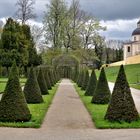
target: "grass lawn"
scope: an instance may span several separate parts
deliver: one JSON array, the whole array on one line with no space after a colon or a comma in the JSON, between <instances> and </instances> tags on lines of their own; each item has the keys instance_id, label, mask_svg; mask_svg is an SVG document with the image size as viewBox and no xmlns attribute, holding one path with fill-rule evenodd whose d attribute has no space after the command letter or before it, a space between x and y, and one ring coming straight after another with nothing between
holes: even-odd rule
<instances>
[{"instance_id":1,"label":"grass lawn","mask_svg":"<svg viewBox=\"0 0 140 140\"><path fill-rule=\"evenodd\" d=\"M30 121L28 122L19 122L11 123L5 122L7 123L0 122L0 127L4 126L7 127L14 127L29 128L39 128L41 125L47 112L50 105L55 94L58 87L58 84L57 84L51 89L53 90L49 90L49 93L51 94L47 95L43 95L44 103L38 104L28 104L28 106L32 115L32 117Z\"/></svg>"},{"instance_id":2,"label":"grass lawn","mask_svg":"<svg viewBox=\"0 0 140 140\"><path fill-rule=\"evenodd\" d=\"M137 89L140 89L140 64L134 64L132 65L128 65L124 66L128 81L131 87L133 87ZM119 68L119 66L113 66L115 67L111 67L105 68L105 70L107 77L108 81L113 82L115 82L116 78L118 74ZM96 70L96 72L97 78L99 75L100 71L98 70Z\"/></svg>"},{"instance_id":3,"label":"grass lawn","mask_svg":"<svg viewBox=\"0 0 140 140\"><path fill-rule=\"evenodd\" d=\"M3 92L5 88L8 78L0 78L0 95L1 93L2 92ZM20 81L21 86L24 86L26 81L26 78L21 78Z\"/></svg>"},{"instance_id":4,"label":"grass lawn","mask_svg":"<svg viewBox=\"0 0 140 140\"><path fill-rule=\"evenodd\" d=\"M122 123L116 122L112 123L106 120L104 120L104 118L107 108L108 105L100 105L92 104L91 101L92 97L90 97L84 96L85 91L81 90L81 88L79 88L75 83L75 86L76 90L84 104L89 112L96 127L96 128L103 129L107 129L111 128L115 129L126 128L140 128L140 120L132 122L133 123L120 122Z\"/></svg>"},{"instance_id":5,"label":"grass lawn","mask_svg":"<svg viewBox=\"0 0 140 140\"><path fill-rule=\"evenodd\" d=\"M5 82L9 81L8 80L8 78L0 78L0 83ZM25 78L20 78L20 83L25 83L27 79Z\"/></svg>"}]
</instances>

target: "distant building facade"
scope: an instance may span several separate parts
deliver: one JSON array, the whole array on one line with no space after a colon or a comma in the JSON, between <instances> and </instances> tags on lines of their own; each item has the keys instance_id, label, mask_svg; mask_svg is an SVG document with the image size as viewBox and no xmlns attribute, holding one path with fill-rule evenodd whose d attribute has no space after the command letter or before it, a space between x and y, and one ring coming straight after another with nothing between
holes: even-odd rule
<instances>
[{"instance_id":1,"label":"distant building facade","mask_svg":"<svg viewBox=\"0 0 140 140\"><path fill-rule=\"evenodd\" d=\"M124 60L125 62L127 58L130 57L138 55L140 55L140 21L138 21L137 26L137 27L132 33L132 37L130 42L126 43L125 43L123 47L124 47Z\"/></svg>"}]
</instances>

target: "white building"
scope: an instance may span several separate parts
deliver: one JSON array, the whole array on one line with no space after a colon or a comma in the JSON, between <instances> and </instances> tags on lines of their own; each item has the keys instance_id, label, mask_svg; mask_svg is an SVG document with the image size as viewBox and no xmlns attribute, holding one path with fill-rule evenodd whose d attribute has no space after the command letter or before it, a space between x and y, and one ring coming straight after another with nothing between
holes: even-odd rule
<instances>
[{"instance_id":1,"label":"white building","mask_svg":"<svg viewBox=\"0 0 140 140\"><path fill-rule=\"evenodd\" d=\"M133 31L132 35L131 42L125 43L124 46L124 60L125 62L127 58L133 56L139 55L140 53L140 21L138 21L137 26L137 28Z\"/></svg>"}]
</instances>

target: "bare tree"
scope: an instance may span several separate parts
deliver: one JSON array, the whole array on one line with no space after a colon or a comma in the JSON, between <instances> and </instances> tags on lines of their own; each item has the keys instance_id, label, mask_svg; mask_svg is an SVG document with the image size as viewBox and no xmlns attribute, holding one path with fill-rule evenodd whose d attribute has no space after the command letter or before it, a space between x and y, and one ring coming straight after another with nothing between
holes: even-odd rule
<instances>
[{"instance_id":1,"label":"bare tree","mask_svg":"<svg viewBox=\"0 0 140 140\"><path fill-rule=\"evenodd\" d=\"M17 8L18 8L16 12L16 17L21 20L22 24L25 24L26 20L27 22L28 20L36 17L35 13L33 12L34 8L33 5L35 4L35 0L18 0L16 4Z\"/></svg>"},{"instance_id":2,"label":"bare tree","mask_svg":"<svg viewBox=\"0 0 140 140\"><path fill-rule=\"evenodd\" d=\"M36 46L40 43L41 39L42 37L43 39L43 31L44 31L43 27L40 27L36 25L32 25L34 26L31 26L31 31L33 38L34 42Z\"/></svg>"}]
</instances>

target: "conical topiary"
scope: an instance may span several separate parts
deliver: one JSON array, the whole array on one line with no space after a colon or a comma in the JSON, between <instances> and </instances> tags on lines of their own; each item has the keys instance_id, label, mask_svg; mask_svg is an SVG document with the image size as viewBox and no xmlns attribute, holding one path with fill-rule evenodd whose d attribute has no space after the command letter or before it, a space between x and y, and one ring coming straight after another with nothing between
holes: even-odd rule
<instances>
[{"instance_id":1,"label":"conical topiary","mask_svg":"<svg viewBox=\"0 0 140 140\"><path fill-rule=\"evenodd\" d=\"M77 82L78 87L80 87L81 74L81 71L79 71Z\"/></svg>"},{"instance_id":2,"label":"conical topiary","mask_svg":"<svg viewBox=\"0 0 140 140\"><path fill-rule=\"evenodd\" d=\"M44 76L46 81L47 87L49 89L53 89L51 87L50 78L49 80L48 70L45 70L45 72Z\"/></svg>"},{"instance_id":3,"label":"conical topiary","mask_svg":"<svg viewBox=\"0 0 140 140\"><path fill-rule=\"evenodd\" d=\"M114 88L112 95L111 100L106 113L105 118L106 119L110 121L124 121L129 122L140 119L134 103L129 86L128 82L127 81L124 69L122 64L122 66L120 68L119 72Z\"/></svg>"},{"instance_id":4,"label":"conical topiary","mask_svg":"<svg viewBox=\"0 0 140 140\"><path fill-rule=\"evenodd\" d=\"M97 82L97 78L94 70L92 70L92 71L88 85L85 93L85 96L93 96L93 94L95 90Z\"/></svg>"},{"instance_id":5,"label":"conical topiary","mask_svg":"<svg viewBox=\"0 0 140 140\"><path fill-rule=\"evenodd\" d=\"M93 92L93 97L91 102L97 104L105 104L109 103L110 98L111 94L109 89L108 84L105 73L104 68L102 68L99 78L99 79L96 86L94 93Z\"/></svg>"},{"instance_id":6,"label":"conical topiary","mask_svg":"<svg viewBox=\"0 0 140 140\"><path fill-rule=\"evenodd\" d=\"M39 86L41 91L41 94L44 95L49 94L46 83L42 69L43 68L40 68L37 79L38 81Z\"/></svg>"},{"instance_id":7,"label":"conical topiary","mask_svg":"<svg viewBox=\"0 0 140 140\"><path fill-rule=\"evenodd\" d=\"M25 121L29 121L31 117L31 115L27 105L26 100L22 91L19 80L18 71L16 64L16 62L14 62L11 69L8 81L3 95L0 103L0 121L7 122L14 122Z\"/></svg>"},{"instance_id":8,"label":"conical topiary","mask_svg":"<svg viewBox=\"0 0 140 140\"><path fill-rule=\"evenodd\" d=\"M24 93L27 103L41 103L43 102L43 98L42 97L41 92L37 79L35 72L32 66L30 70L29 76L25 85L24 89Z\"/></svg>"},{"instance_id":9,"label":"conical topiary","mask_svg":"<svg viewBox=\"0 0 140 140\"><path fill-rule=\"evenodd\" d=\"M86 70L84 76L82 86L82 90L86 90L87 86L88 86L89 78L89 74L88 70Z\"/></svg>"},{"instance_id":10,"label":"conical topiary","mask_svg":"<svg viewBox=\"0 0 140 140\"><path fill-rule=\"evenodd\" d=\"M82 70L80 76L79 85L77 86L82 87L83 82L85 74L85 72L86 71Z\"/></svg>"}]
</instances>

